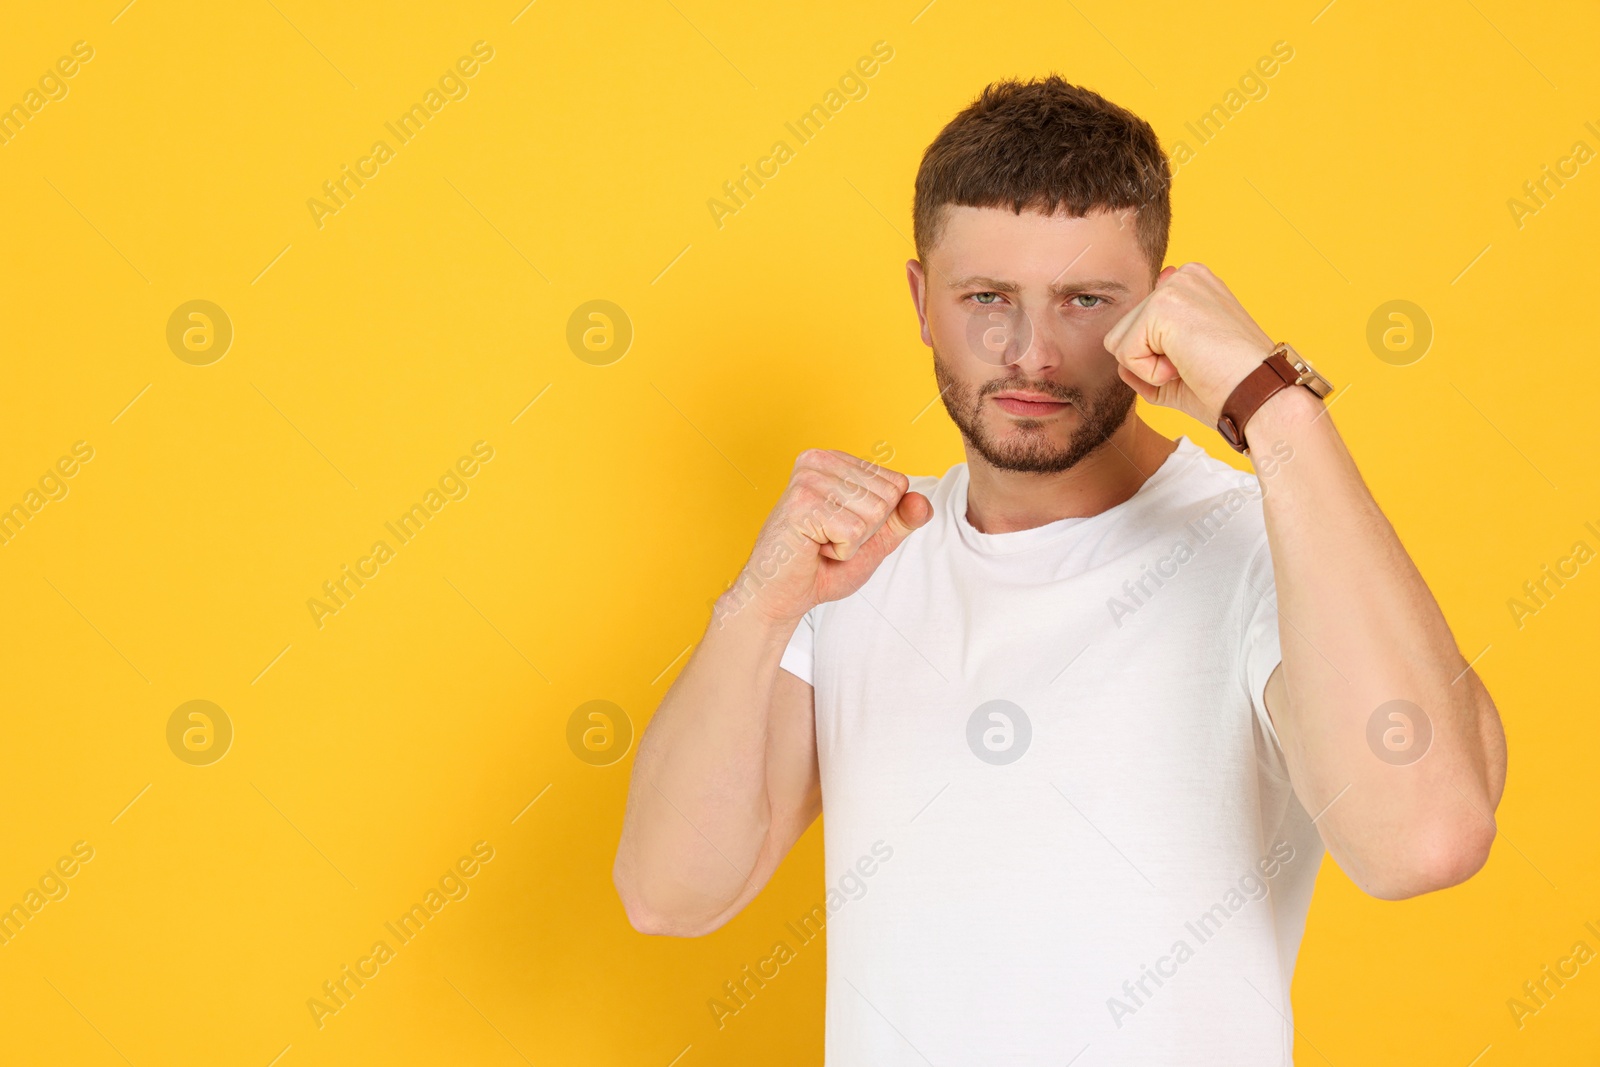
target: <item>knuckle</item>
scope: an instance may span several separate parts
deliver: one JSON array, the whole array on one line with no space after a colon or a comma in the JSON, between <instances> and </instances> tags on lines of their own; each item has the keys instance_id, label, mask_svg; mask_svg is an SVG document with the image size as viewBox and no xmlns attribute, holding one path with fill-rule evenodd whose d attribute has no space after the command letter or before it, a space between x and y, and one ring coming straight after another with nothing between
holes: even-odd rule
<instances>
[{"instance_id":1,"label":"knuckle","mask_svg":"<svg viewBox=\"0 0 1600 1067\"><path fill-rule=\"evenodd\" d=\"M817 509L822 504L823 494L814 488L802 485L794 487L790 492L788 500L781 510L786 517L792 518L798 516L803 516Z\"/></svg>"},{"instance_id":2,"label":"knuckle","mask_svg":"<svg viewBox=\"0 0 1600 1067\"><path fill-rule=\"evenodd\" d=\"M884 469L873 460L866 457L847 452L836 453L843 462L847 464L853 470L874 473L880 472Z\"/></svg>"},{"instance_id":3,"label":"knuckle","mask_svg":"<svg viewBox=\"0 0 1600 1067\"><path fill-rule=\"evenodd\" d=\"M865 481L847 479L842 482L843 487L839 492L843 499L859 504L870 505L876 495Z\"/></svg>"},{"instance_id":4,"label":"knuckle","mask_svg":"<svg viewBox=\"0 0 1600 1067\"><path fill-rule=\"evenodd\" d=\"M791 484L799 489L804 490L820 491L825 487L829 480L826 475L812 467L798 467L794 472L791 479Z\"/></svg>"}]
</instances>

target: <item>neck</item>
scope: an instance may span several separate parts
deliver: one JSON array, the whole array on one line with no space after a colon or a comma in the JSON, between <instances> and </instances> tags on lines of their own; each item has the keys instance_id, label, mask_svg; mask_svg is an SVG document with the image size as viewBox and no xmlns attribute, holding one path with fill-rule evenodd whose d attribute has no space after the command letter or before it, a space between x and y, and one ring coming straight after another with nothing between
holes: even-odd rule
<instances>
[{"instance_id":1,"label":"neck","mask_svg":"<svg viewBox=\"0 0 1600 1067\"><path fill-rule=\"evenodd\" d=\"M1131 498L1177 446L1176 441L1163 436L1132 412L1127 420L1098 448L1069 469L1051 474L1012 471L996 468L968 448L967 522L982 533L1005 533L1034 528L1064 518L1096 515Z\"/></svg>"}]
</instances>

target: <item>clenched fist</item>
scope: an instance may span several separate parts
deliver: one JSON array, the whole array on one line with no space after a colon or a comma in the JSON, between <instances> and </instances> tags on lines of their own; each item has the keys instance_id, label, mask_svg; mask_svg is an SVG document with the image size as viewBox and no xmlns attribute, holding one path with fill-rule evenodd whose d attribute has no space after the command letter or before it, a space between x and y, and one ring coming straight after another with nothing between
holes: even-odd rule
<instances>
[{"instance_id":1,"label":"clenched fist","mask_svg":"<svg viewBox=\"0 0 1600 1067\"><path fill-rule=\"evenodd\" d=\"M1104 346L1117 358L1119 376L1147 402L1183 411L1208 425L1214 425L1234 387L1267 357L1275 345L1222 281L1201 263L1164 267L1152 292L1129 311L1104 337Z\"/></svg>"},{"instance_id":2,"label":"clenched fist","mask_svg":"<svg viewBox=\"0 0 1600 1067\"><path fill-rule=\"evenodd\" d=\"M785 625L797 621L817 604L844 598L860 588L879 565L909 534L932 518L932 504L921 493L908 492L909 480L905 475L840 451L811 449L799 455L788 485L762 530L751 556L733 587L719 598L715 611L718 627L741 610L757 610L768 620Z\"/></svg>"}]
</instances>

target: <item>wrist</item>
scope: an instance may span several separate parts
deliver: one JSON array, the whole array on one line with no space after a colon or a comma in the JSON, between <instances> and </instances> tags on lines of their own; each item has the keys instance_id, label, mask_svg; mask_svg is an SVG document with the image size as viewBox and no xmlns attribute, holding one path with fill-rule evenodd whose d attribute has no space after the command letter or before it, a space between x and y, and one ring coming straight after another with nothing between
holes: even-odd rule
<instances>
[{"instance_id":1,"label":"wrist","mask_svg":"<svg viewBox=\"0 0 1600 1067\"><path fill-rule=\"evenodd\" d=\"M1224 403L1216 424L1219 431L1231 446L1242 453L1248 451L1254 442L1249 440L1249 431L1260 415L1265 421L1255 429L1255 436L1263 436L1263 428L1282 422L1284 430L1291 429L1298 420L1313 421L1318 417L1321 399L1329 395L1332 386L1287 343L1280 342L1252 371L1236 384ZM1307 405L1307 399L1318 402Z\"/></svg>"},{"instance_id":2,"label":"wrist","mask_svg":"<svg viewBox=\"0 0 1600 1067\"><path fill-rule=\"evenodd\" d=\"M788 618L772 612L762 603L759 595L741 575L741 579L714 600L711 630L737 629L759 640L786 643L803 616Z\"/></svg>"},{"instance_id":3,"label":"wrist","mask_svg":"<svg viewBox=\"0 0 1600 1067\"><path fill-rule=\"evenodd\" d=\"M1242 342L1233 349L1228 361L1231 371L1221 377L1225 384L1213 410L1220 412L1224 403L1237 387L1274 352L1274 342L1263 334L1259 342Z\"/></svg>"},{"instance_id":4,"label":"wrist","mask_svg":"<svg viewBox=\"0 0 1600 1067\"><path fill-rule=\"evenodd\" d=\"M1248 421L1243 432L1253 454L1258 447L1268 447L1272 442L1290 437L1302 427L1310 425L1326 410L1323 401L1304 386L1288 386L1277 391L1263 402Z\"/></svg>"}]
</instances>

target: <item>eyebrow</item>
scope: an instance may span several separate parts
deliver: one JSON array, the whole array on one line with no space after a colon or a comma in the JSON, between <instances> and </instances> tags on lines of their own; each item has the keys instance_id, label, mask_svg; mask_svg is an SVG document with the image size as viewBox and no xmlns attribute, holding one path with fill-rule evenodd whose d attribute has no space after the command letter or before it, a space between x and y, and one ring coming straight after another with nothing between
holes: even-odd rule
<instances>
[{"instance_id":1,"label":"eyebrow","mask_svg":"<svg viewBox=\"0 0 1600 1067\"><path fill-rule=\"evenodd\" d=\"M1085 279L1053 284L1050 288L1051 295L1058 296L1089 291L1101 291L1126 295L1132 291L1125 284L1111 279ZM952 280L949 287L953 289L975 289L1015 295L1020 289L1016 283L984 276L970 276L965 278Z\"/></svg>"},{"instance_id":2,"label":"eyebrow","mask_svg":"<svg viewBox=\"0 0 1600 1067\"><path fill-rule=\"evenodd\" d=\"M1014 293L1018 291L1018 287L1015 283L1007 282L985 276L975 276L953 279L949 282L949 288L956 289L979 289L1003 293Z\"/></svg>"}]
</instances>

